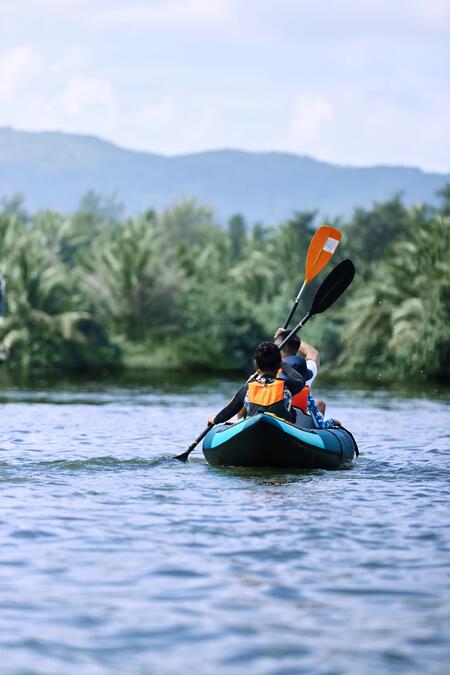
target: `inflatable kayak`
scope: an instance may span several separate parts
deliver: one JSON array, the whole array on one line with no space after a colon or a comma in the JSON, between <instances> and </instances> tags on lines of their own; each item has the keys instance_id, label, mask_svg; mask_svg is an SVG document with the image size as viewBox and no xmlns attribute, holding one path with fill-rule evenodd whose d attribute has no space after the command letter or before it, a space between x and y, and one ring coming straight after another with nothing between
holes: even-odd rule
<instances>
[{"instance_id":1,"label":"inflatable kayak","mask_svg":"<svg viewBox=\"0 0 450 675\"><path fill-rule=\"evenodd\" d=\"M349 466L358 452L357 446L352 434L342 427L325 430L299 427L267 413L262 413L233 424L220 424L213 427L203 439L203 453L208 463L217 466L267 467L313 469L334 469Z\"/></svg>"}]
</instances>

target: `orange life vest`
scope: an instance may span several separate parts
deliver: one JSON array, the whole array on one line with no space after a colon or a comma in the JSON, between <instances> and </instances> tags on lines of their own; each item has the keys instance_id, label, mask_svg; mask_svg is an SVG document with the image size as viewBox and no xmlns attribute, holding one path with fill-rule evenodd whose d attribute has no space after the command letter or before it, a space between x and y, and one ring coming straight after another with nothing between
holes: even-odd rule
<instances>
[{"instance_id":1,"label":"orange life vest","mask_svg":"<svg viewBox=\"0 0 450 675\"><path fill-rule=\"evenodd\" d=\"M293 397L292 402L292 406L301 410L306 413L308 408L308 396L310 388L307 384L302 390Z\"/></svg>"},{"instance_id":2,"label":"orange life vest","mask_svg":"<svg viewBox=\"0 0 450 675\"><path fill-rule=\"evenodd\" d=\"M278 378L281 372L281 368L277 374L277 376L272 382L264 383L256 379L248 382L247 388L248 416L255 415L264 412L269 412L290 422L292 418L291 412L286 408L285 401L285 380Z\"/></svg>"}]
</instances>

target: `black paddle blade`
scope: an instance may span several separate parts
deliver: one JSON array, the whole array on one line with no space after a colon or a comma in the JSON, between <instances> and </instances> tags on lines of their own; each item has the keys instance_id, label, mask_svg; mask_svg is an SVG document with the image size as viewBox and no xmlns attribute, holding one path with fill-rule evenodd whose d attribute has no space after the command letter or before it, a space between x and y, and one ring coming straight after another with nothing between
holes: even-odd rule
<instances>
[{"instance_id":1,"label":"black paddle blade","mask_svg":"<svg viewBox=\"0 0 450 675\"><path fill-rule=\"evenodd\" d=\"M311 316L317 314L321 313L331 306L345 291L351 283L355 275L355 267L351 260L347 259L337 265L328 275L322 283L315 296L309 313Z\"/></svg>"},{"instance_id":2,"label":"black paddle blade","mask_svg":"<svg viewBox=\"0 0 450 675\"><path fill-rule=\"evenodd\" d=\"M199 441L198 440L193 442L186 451L174 457L174 459L176 459L180 461L187 462L190 454L195 448L197 445Z\"/></svg>"},{"instance_id":3,"label":"black paddle blade","mask_svg":"<svg viewBox=\"0 0 450 675\"><path fill-rule=\"evenodd\" d=\"M190 454L195 448L202 439L206 436L209 431L214 425L209 423L208 425L192 444L189 447L186 451L178 455L173 458L183 462L187 462Z\"/></svg>"},{"instance_id":4,"label":"black paddle blade","mask_svg":"<svg viewBox=\"0 0 450 675\"><path fill-rule=\"evenodd\" d=\"M174 457L173 459L175 459L183 462L187 462L190 452L189 450L181 454Z\"/></svg>"}]
</instances>

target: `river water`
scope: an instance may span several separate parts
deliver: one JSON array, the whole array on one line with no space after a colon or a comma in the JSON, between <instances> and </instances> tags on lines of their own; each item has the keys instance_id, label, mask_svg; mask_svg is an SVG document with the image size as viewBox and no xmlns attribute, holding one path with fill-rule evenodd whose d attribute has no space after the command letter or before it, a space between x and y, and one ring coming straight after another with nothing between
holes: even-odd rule
<instances>
[{"instance_id":1,"label":"river water","mask_svg":"<svg viewBox=\"0 0 450 675\"><path fill-rule=\"evenodd\" d=\"M100 383L26 387L3 386L0 391L0 670L1 674L179 674L189 669L201 675L212 673L285 674L448 673L450 660L449 394L436 391L418 398L385 391L321 389L315 392L329 400L329 412L353 431L362 452L353 469L305 472L214 468L207 465L199 448L186 466L170 458L187 447L204 427L208 414L218 411L235 390L236 382L214 379L192 381L183 385L167 378L163 383L131 385Z\"/></svg>"}]
</instances>

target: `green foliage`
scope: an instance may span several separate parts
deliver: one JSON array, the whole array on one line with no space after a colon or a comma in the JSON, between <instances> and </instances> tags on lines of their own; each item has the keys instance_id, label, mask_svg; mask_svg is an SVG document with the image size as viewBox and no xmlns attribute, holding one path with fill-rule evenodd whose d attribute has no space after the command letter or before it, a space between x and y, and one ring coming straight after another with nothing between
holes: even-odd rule
<instances>
[{"instance_id":1,"label":"green foliage","mask_svg":"<svg viewBox=\"0 0 450 675\"><path fill-rule=\"evenodd\" d=\"M57 231L56 221L60 218L49 213L46 218L39 214L28 223L15 212L7 209L0 214L0 239L1 245L0 274L4 281L6 314L0 318L0 357L12 370L86 370L117 366L119 357L100 322L87 310L77 276L65 265L61 256L61 239L54 235Z\"/></svg>"},{"instance_id":2,"label":"green foliage","mask_svg":"<svg viewBox=\"0 0 450 675\"><path fill-rule=\"evenodd\" d=\"M218 283L201 285L182 295L180 305L180 312L184 333L179 342L179 348L182 354L181 363L186 368L248 370L255 347L261 339L264 329L257 317L254 306L242 291L237 289L233 292L224 292Z\"/></svg>"},{"instance_id":3,"label":"green foliage","mask_svg":"<svg viewBox=\"0 0 450 675\"><path fill-rule=\"evenodd\" d=\"M372 269L368 281L357 288L346 305L348 320L344 328L349 339L341 357L341 362L349 373L361 373L362 378L381 379L417 380L426 378L448 380L450 376L449 355L450 341L447 329L450 317L450 260L448 251L450 246L450 217L432 213L427 221L423 216L423 209L409 209L408 214L408 227L404 238L397 239L386 256Z\"/></svg>"},{"instance_id":4,"label":"green foliage","mask_svg":"<svg viewBox=\"0 0 450 675\"><path fill-rule=\"evenodd\" d=\"M236 214L230 218L228 222L228 231L230 242L230 255L232 261L238 261L244 256L247 240L245 220L241 214Z\"/></svg>"},{"instance_id":5,"label":"green foliage","mask_svg":"<svg viewBox=\"0 0 450 675\"><path fill-rule=\"evenodd\" d=\"M450 183L447 183L442 189L437 192L437 195L442 199L442 205L440 210L443 216L450 216Z\"/></svg>"},{"instance_id":6,"label":"green foliage","mask_svg":"<svg viewBox=\"0 0 450 675\"><path fill-rule=\"evenodd\" d=\"M255 223L249 228L239 213L231 218L224 229L215 223L212 210L187 199L159 213L150 209L138 218L123 218L119 203L89 192L71 217L49 210L28 215L20 196L4 201L0 210L0 274L5 291L0 327L0 359L7 368L22 371L91 371L114 368L245 369L251 368L251 357L258 342L269 337L283 321L303 279L306 251L317 223L315 212L297 212L286 221L271 229ZM439 211L427 205L406 208L398 196L369 210L357 209L351 222L342 227L345 236L333 263L351 256L358 272L350 291L330 310L309 323L303 337L321 351L322 368L334 376L376 380L420 380L426 378L450 381L450 339L448 333L450 298L450 271L448 251L450 246L450 185L441 191L442 207ZM310 303L324 273L307 288L297 319Z\"/></svg>"},{"instance_id":7,"label":"green foliage","mask_svg":"<svg viewBox=\"0 0 450 675\"><path fill-rule=\"evenodd\" d=\"M90 258L84 262L84 281L91 294L93 305L114 334L123 335L130 340L144 339L150 331L160 332L166 328L172 314L170 310L174 295L182 279L182 271L177 267L171 267L172 252L170 243L154 219L149 219L147 214L146 218L125 221L117 223L106 236L100 236Z\"/></svg>"},{"instance_id":8,"label":"green foliage","mask_svg":"<svg viewBox=\"0 0 450 675\"><path fill-rule=\"evenodd\" d=\"M396 240L405 236L409 225L409 215L402 203L400 197L396 197L384 203L375 203L372 210L356 209L352 222L346 229L345 235L348 240L348 253L351 258L358 261L364 277L368 277L371 265L383 259L387 254L391 246Z\"/></svg>"},{"instance_id":9,"label":"green foliage","mask_svg":"<svg viewBox=\"0 0 450 675\"><path fill-rule=\"evenodd\" d=\"M315 229L314 225L316 212L296 212L293 217L282 223L276 231L272 234L270 250L270 257L277 262L278 273L276 277L276 286L290 297L294 297L298 289L299 283L304 273L306 252Z\"/></svg>"}]
</instances>

